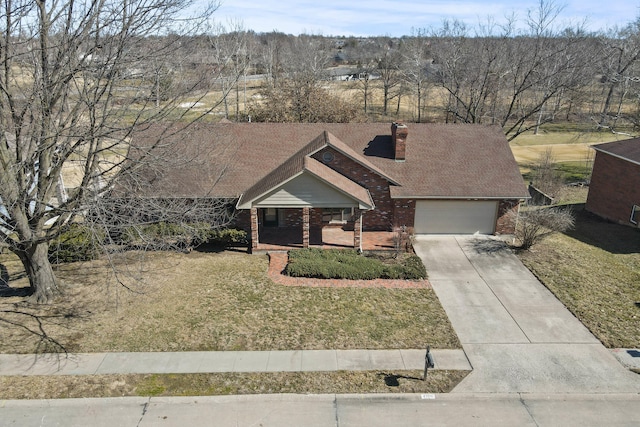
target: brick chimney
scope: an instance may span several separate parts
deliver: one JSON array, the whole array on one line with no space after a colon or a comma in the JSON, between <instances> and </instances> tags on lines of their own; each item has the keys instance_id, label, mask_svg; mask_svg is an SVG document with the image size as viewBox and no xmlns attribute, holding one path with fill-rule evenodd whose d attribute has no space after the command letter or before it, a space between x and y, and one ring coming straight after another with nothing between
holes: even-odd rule
<instances>
[{"instance_id":1,"label":"brick chimney","mask_svg":"<svg viewBox=\"0 0 640 427\"><path fill-rule=\"evenodd\" d=\"M406 125L400 122L393 122L391 128L393 149L394 151L394 157L396 161L405 161L406 144L408 133L408 129Z\"/></svg>"}]
</instances>

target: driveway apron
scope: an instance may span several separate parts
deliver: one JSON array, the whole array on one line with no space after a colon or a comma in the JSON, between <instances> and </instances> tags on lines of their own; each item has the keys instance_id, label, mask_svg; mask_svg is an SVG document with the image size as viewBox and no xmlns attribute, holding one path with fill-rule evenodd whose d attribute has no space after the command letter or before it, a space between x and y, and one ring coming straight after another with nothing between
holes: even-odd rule
<instances>
[{"instance_id":1,"label":"driveway apron","mask_svg":"<svg viewBox=\"0 0 640 427\"><path fill-rule=\"evenodd\" d=\"M459 338L474 370L452 392L594 393L615 393L640 392L640 377L624 368L610 352L536 278L519 260L503 242L490 236L468 236L433 235L417 237L415 249L427 268L429 279Z\"/></svg>"}]
</instances>

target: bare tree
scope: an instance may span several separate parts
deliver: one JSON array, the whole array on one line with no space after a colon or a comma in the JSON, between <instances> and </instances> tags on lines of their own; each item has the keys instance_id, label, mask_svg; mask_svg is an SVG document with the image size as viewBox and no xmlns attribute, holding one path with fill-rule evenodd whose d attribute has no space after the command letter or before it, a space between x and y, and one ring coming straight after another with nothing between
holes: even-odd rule
<instances>
[{"instance_id":1,"label":"bare tree","mask_svg":"<svg viewBox=\"0 0 640 427\"><path fill-rule=\"evenodd\" d=\"M132 153L130 139L134 130L169 117L179 119L189 111L177 107L178 93L163 101L148 82L158 80L145 74L149 63L155 64L152 70L164 62L168 70L183 36L194 34L213 12L215 4L199 10L197 19L188 17L185 10L192 4L192 0L110 0L76 1L14 0L0 4L0 60L2 64L0 80L0 241L19 257L28 277L35 302L49 302L59 291L59 282L48 260L49 242L58 235L66 224L86 215L122 175L133 177L142 162L155 159L159 148L167 148L160 137ZM64 171L75 171L79 177L72 191L66 191L63 181ZM154 49L147 49L149 37L155 37Z\"/></svg>"},{"instance_id":2,"label":"bare tree","mask_svg":"<svg viewBox=\"0 0 640 427\"><path fill-rule=\"evenodd\" d=\"M589 60L582 50L584 41L587 37L581 27L570 29L559 29L555 22L561 8L551 1L540 0L538 7L530 11L526 20L529 29L522 34L515 31L515 20L499 28L491 20L485 25L478 27L473 38L469 34L469 29L462 23L448 23L434 39L433 51L439 55L436 59L439 69L439 83L449 94L446 110L448 120L470 123L491 123L500 124L511 141L521 134L553 120L556 115L565 105L563 96L588 84L591 78L587 67Z\"/></svg>"},{"instance_id":3,"label":"bare tree","mask_svg":"<svg viewBox=\"0 0 640 427\"><path fill-rule=\"evenodd\" d=\"M326 40L321 36L301 35L291 41L289 48L286 52L285 61L286 86L291 95L293 114L298 117L298 121L302 122L313 121L309 119L314 112L308 107L313 104L313 99L322 81L327 80L327 69L331 60L330 50Z\"/></svg>"},{"instance_id":4,"label":"bare tree","mask_svg":"<svg viewBox=\"0 0 640 427\"><path fill-rule=\"evenodd\" d=\"M230 118L229 107L229 94L233 91L235 95L235 118L237 121L240 114L240 90L239 81L242 76L244 76L249 66L249 52L247 47L249 38L247 33L240 22L230 22L228 26L220 24L216 25L209 37L210 48L213 52L216 63L218 77L223 95L223 101L225 113L225 118Z\"/></svg>"},{"instance_id":5,"label":"bare tree","mask_svg":"<svg viewBox=\"0 0 640 427\"><path fill-rule=\"evenodd\" d=\"M320 36L302 35L295 38L284 39L279 39L282 43L277 46L278 57L284 58L278 67L282 72L277 79L268 79L272 83L266 85L261 92L261 99L250 106L250 113L252 120L272 122L346 122L359 120L357 107L353 104L323 87L328 77L327 69L331 61L331 56L328 41Z\"/></svg>"},{"instance_id":6,"label":"bare tree","mask_svg":"<svg viewBox=\"0 0 640 427\"><path fill-rule=\"evenodd\" d=\"M288 43L288 38L284 33L271 32L273 33L263 34L260 38L261 42L259 52L266 76L267 85L272 88L277 87L283 72L284 63L285 48Z\"/></svg>"},{"instance_id":7,"label":"bare tree","mask_svg":"<svg viewBox=\"0 0 640 427\"><path fill-rule=\"evenodd\" d=\"M556 168L556 161L551 147L547 147L540 155L537 162L533 167L532 173L532 183L536 188L546 194L554 197L558 196L559 192L563 185L561 173Z\"/></svg>"},{"instance_id":8,"label":"bare tree","mask_svg":"<svg viewBox=\"0 0 640 427\"><path fill-rule=\"evenodd\" d=\"M509 214L511 220L517 223L515 235L516 239L520 242L520 249L526 250L547 236L557 232L564 232L574 227L575 219L573 212L570 209L559 207L546 208L532 208L519 212L511 211Z\"/></svg>"},{"instance_id":9,"label":"bare tree","mask_svg":"<svg viewBox=\"0 0 640 427\"><path fill-rule=\"evenodd\" d=\"M404 40L402 45L403 59L404 58L402 72L407 85L411 87L417 103L416 109L418 114L416 120L419 124L422 120L424 105L424 99L426 95L429 84L428 73L428 69L431 59L429 44L422 30L413 30L411 37Z\"/></svg>"},{"instance_id":10,"label":"bare tree","mask_svg":"<svg viewBox=\"0 0 640 427\"><path fill-rule=\"evenodd\" d=\"M379 77L377 74L378 61L375 59L379 56L378 47L378 43L375 43L373 39L368 39L364 41L358 41L351 37L343 48L343 52L346 52L349 59L355 63L357 75L353 80L352 86L356 88L362 95L362 99L363 111L365 115L369 113L371 109L371 100L375 87L376 78Z\"/></svg>"},{"instance_id":11,"label":"bare tree","mask_svg":"<svg viewBox=\"0 0 640 427\"><path fill-rule=\"evenodd\" d=\"M383 114L387 116L389 103L397 94L393 91L401 85L401 71L400 73L402 58L399 51L391 40L387 40L386 46L377 61L377 70L379 74L383 92Z\"/></svg>"},{"instance_id":12,"label":"bare tree","mask_svg":"<svg viewBox=\"0 0 640 427\"><path fill-rule=\"evenodd\" d=\"M634 22L621 29L615 29L600 37L600 49L599 62L601 69L601 83L603 87L604 98L600 115L597 123L599 128L615 130L621 118L625 118L633 124L633 118L628 115L623 117L623 104L632 98L636 99L640 91L640 17Z\"/></svg>"},{"instance_id":13,"label":"bare tree","mask_svg":"<svg viewBox=\"0 0 640 427\"><path fill-rule=\"evenodd\" d=\"M362 94L363 104L363 111L365 115L369 112L370 99L372 95L373 85L372 86L373 78L377 65L368 55L363 55L357 58L357 71L358 75L354 83L358 90Z\"/></svg>"}]
</instances>

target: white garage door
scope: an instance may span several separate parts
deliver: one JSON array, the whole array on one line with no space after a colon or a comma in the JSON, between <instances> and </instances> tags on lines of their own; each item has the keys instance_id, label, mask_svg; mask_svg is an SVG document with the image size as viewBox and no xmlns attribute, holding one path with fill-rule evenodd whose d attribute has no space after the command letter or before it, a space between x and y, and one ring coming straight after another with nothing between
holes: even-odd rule
<instances>
[{"instance_id":1,"label":"white garage door","mask_svg":"<svg viewBox=\"0 0 640 427\"><path fill-rule=\"evenodd\" d=\"M416 204L414 229L416 234L471 234L475 233L490 234L494 233L498 201L469 201L435 200L418 200Z\"/></svg>"}]
</instances>

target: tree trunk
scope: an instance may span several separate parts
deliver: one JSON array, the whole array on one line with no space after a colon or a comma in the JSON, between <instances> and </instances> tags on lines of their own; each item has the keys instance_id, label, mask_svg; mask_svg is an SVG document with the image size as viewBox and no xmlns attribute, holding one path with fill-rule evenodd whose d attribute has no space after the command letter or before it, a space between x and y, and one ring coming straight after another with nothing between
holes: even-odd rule
<instances>
[{"instance_id":1,"label":"tree trunk","mask_svg":"<svg viewBox=\"0 0 640 427\"><path fill-rule=\"evenodd\" d=\"M30 287L32 292L31 298L34 302L44 304L52 301L59 292L58 280L48 259L48 243L37 243L26 251L17 253L22 263L30 283Z\"/></svg>"}]
</instances>

